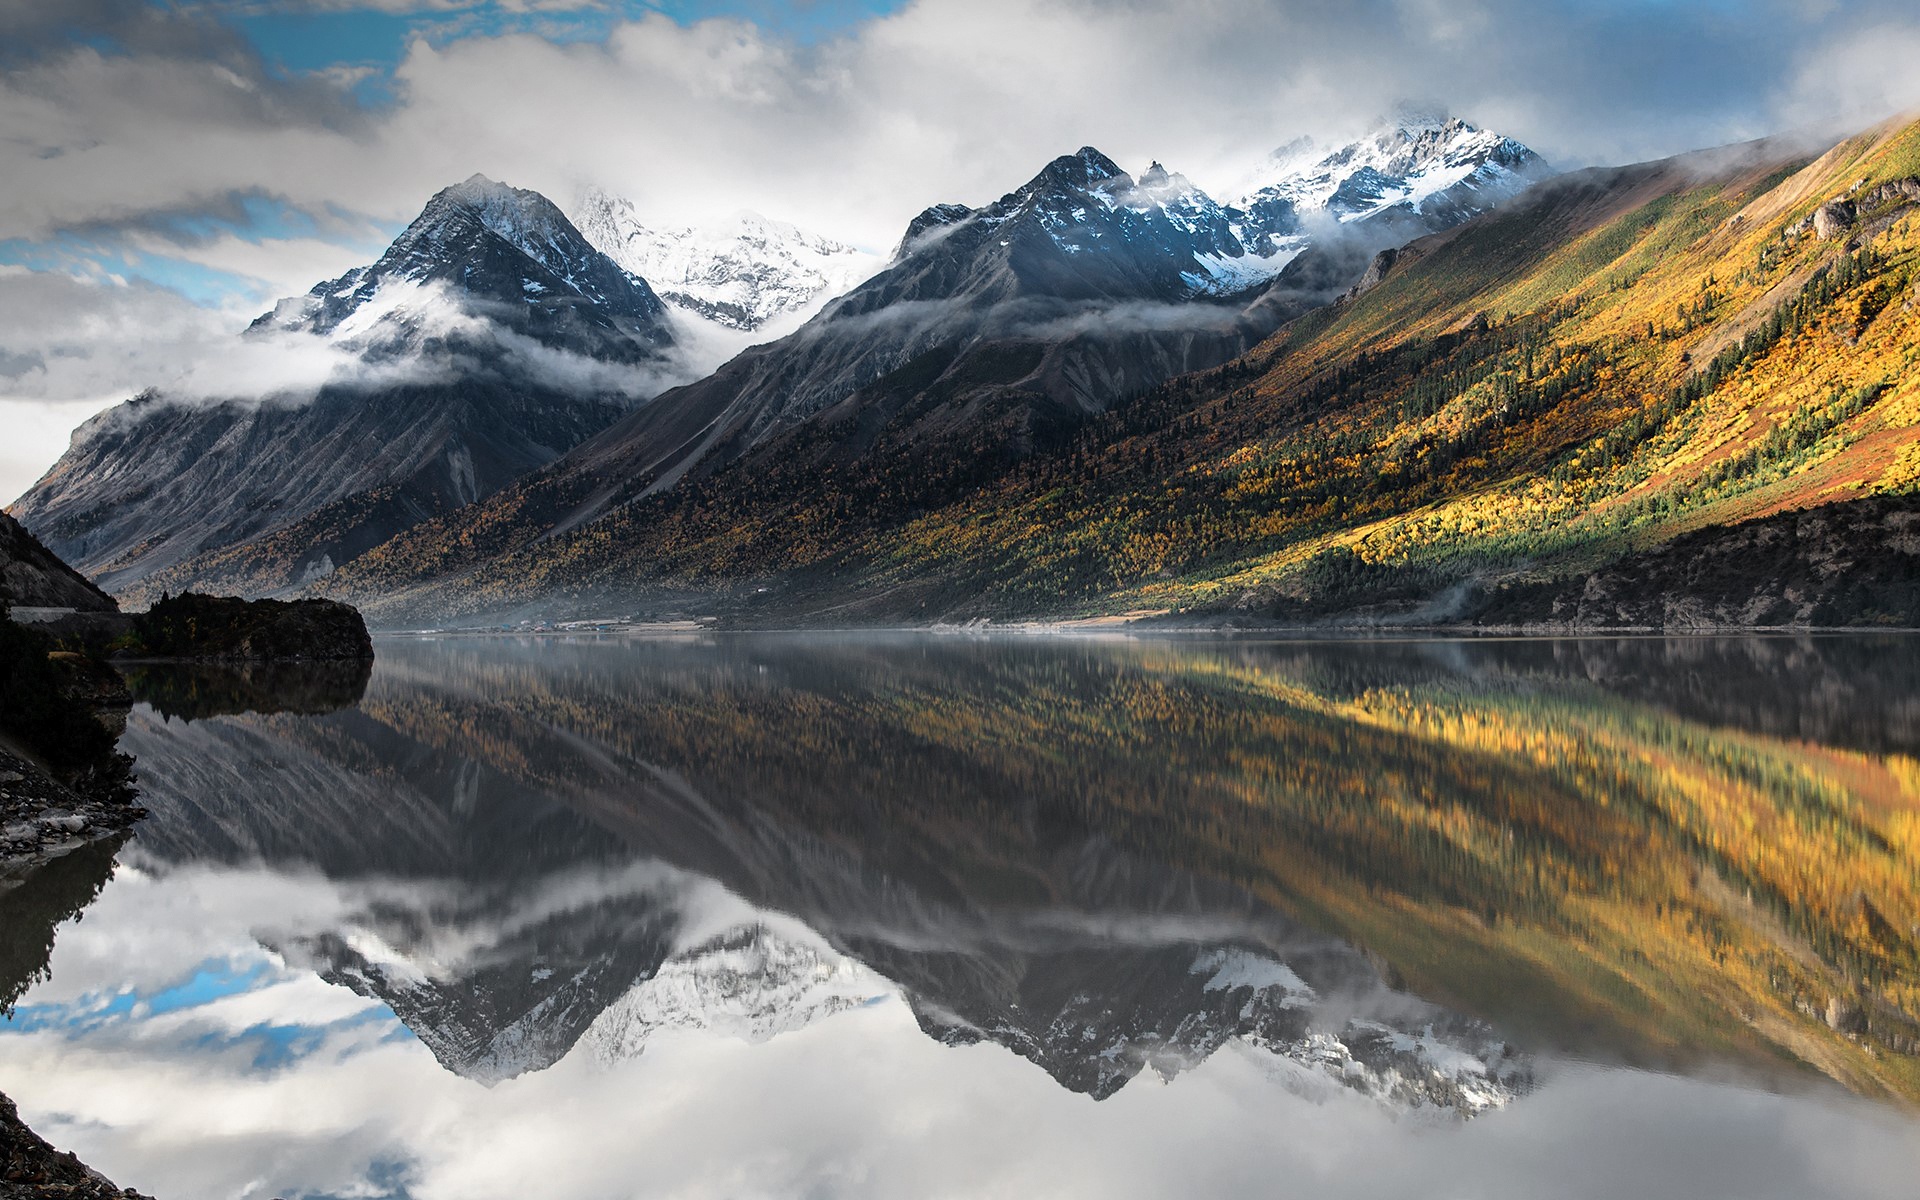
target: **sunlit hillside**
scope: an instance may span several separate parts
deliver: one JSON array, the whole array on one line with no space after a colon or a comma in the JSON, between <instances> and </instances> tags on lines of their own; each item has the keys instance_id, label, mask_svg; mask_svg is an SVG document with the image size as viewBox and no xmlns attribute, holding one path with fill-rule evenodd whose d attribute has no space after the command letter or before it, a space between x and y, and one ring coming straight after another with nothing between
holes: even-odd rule
<instances>
[{"instance_id":1,"label":"sunlit hillside","mask_svg":"<svg viewBox=\"0 0 1920 1200\"><path fill-rule=\"evenodd\" d=\"M674 588L746 599L771 586L775 603L853 615L1032 615L1067 611L1349 605L1442 596L1459 581L1564 574L1698 527L1870 494L1912 492L1920 482L1920 292L1920 126L1901 121L1848 140L1815 158L1775 142L1557 179L1496 214L1407 249L1375 288L1294 322L1240 362L1154 390L1066 435L1016 428L981 411L965 438L932 446L878 432L864 456L838 455L832 423L809 424L767 453L516 551L537 516L508 495L483 522L433 523L368 555L327 585L359 600L473 611L546 594Z\"/></svg>"}]
</instances>

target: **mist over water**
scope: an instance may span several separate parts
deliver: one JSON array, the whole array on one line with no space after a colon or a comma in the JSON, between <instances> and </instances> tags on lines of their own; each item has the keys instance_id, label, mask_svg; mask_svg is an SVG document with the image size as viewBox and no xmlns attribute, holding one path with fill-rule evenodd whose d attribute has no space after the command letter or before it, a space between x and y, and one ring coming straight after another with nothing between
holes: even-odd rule
<instances>
[{"instance_id":1,"label":"mist over water","mask_svg":"<svg viewBox=\"0 0 1920 1200\"><path fill-rule=\"evenodd\" d=\"M1920 1166L1911 1106L1919 1095L1920 703L1910 694L1920 652L1904 638L1376 642L725 635L679 638L383 640L371 679L144 669L127 735L151 814L127 844L8 894L0 1082L36 1129L117 1180L159 1196L1051 1195L1292 1194L1323 1196L1906 1196Z\"/></svg>"}]
</instances>

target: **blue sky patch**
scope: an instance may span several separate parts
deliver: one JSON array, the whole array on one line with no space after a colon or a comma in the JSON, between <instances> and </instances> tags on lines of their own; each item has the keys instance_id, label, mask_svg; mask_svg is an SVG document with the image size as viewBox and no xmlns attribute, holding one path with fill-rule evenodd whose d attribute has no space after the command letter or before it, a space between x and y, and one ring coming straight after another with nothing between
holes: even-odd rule
<instances>
[{"instance_id":1,"label":"blue sky patch","mask_svg":"<svg viewBox=\"0 0 1920 1200\"><path fill-rule=\"evenodd\" d=\"M484 2L459 10L424 8L406 13L364 10L320 11L265 7L223 12L220 19L245 36L269 63L287 73L318 73L343 69L367 72L352 88L363 104L375 105L391 99L391 76L416 36L438 46L465 38L529 33L560 43L603 41L617 24L659 12L684 25L719 16L748 20L772 33L806 44L824 40L904 7L907 0L803 0L785 3L768 0L609 0L602 4L574 10L523 11Z\"/></svg>"}]
</instances>

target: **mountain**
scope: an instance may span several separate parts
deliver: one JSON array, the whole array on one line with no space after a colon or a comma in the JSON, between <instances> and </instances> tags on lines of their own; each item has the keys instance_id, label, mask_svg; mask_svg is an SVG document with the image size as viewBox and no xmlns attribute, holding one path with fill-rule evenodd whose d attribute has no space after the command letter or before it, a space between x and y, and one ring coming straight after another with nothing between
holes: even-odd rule
<instances>
[{"instance_id":1,"label":"mountain","mask_svg":"<svg viewBox=\"0 0 1920 1200\"><path fill-rule=\"evenodd\" d=\"M473 501L553 459L627 412L677 370L665 306L647 285L598 252L545 197L477 177L438 193L378 260L277 305L248 328L245 339L288 359L328 355L334 372L319 386L205 401L148 393L96 417L76 431L69 450L11 511L53 549L114 592L138 594L195 586L254 594L283 591L318 577L426 517Z\"/></svg>"},{"instance_id":2,"label":"mountain","mask_svg":"<svg viewBox=\"0 0 1920 1200\"><path fill-rule=\"evenodd\" d=\"M1411 114L1381 123L1358 141L1334 148L1321 147L1308 137L1276 149L1247 179L1234 206L1243 216L1242 236L1250 248L1283 250L1305 246L1317 233L1324 238L1326 219L1352 230L1366 230L1373 239L1393 246L1453 227L1500 204L1555 173L1538 155L1518 141L1453 118Z\"/></svg>"},{"instance_id":3,"label":"mountain","mask_svg":"<svg viewBox=\"0 0 1920 1200\"><path fill-rule=\"evenodd\" d=\"M1368 232L1339 234L1324 252L1265 233L1250 238L1248 213L1223 204L1157 162L1136 179L1096 149L1087 147L1055 160L1022 187L981 208L942 203L911 221L890 264L785 339L749 349L704 380L671 392L482 506L399 539L334 586L363 600L425 587L556 534L568 534L645 497L681 489L730 470L749 480L771 471L831 472L909 452L938 463L922 476L947 499L1039 452L1058 449L1089 416L1167 379L1223 364L1274 330L1283 319L1352 285L1374 251L1402 229L1382 212L1354 222ZM1464 218L1503 188L1509 194L1545 167L1519 144L1450 121L1432 132L1397 130L1401 152L1387 154L1388 135L1341 153L1354 170L1395 165L1430 204L1406 219L1437 225ZM1305 205L1337 166L1322 158L1290 185L1289 204ZM414 593L404 602L424 609L440 602Z\"/></svg>"},{"instance_id":4,"label":"mountain","mask_svg":"<svg viewBox=\"0 0 1920 1200\"><path fill-rule=\"evenodd\" d=\"M756 332L803 316L867 278L883 265L874 255L746 210L706 226L655 229L642 222L632 202L594 188L586 193L574 212L575 225L594 246L631 274L649 281L667 303L695 317L733 330Z\"/></svg>"},{"instance_id":5,"label":"mountain","mask_svg":"<svg viewBox=\"0 0 1920 1200\"><path fill-rule=\"evenodd\" d=\"M673 343L663 304L644 279L630 273L595 248L549 200L535 192L509 187L478 175L438 193L376 263L315 286L306 296L284 300L252 323L248 333L297 332L325 336L379 357L420 350L438 338L483 353L497 348L502 330L532 338L543 346L612 362L639 362L654 358ZM487 322L477 333L467 327L475 315Z\"/></svg>"},{"instance_id":6,"label":"mountain","mask_svg":"<svg viewBox=\"0 0 1920 1200\"><path fill-rule=\"evenodd\" d=\"M1920 124L1894 121L1825 149L1777 140L1553 178L1473 220L1377 256L1365 277L1333 303L1300 315L1234 361L1158 385L1017 454L922 435L940 408L906 409L892 428L855 399L727 468L688 474L673 490L615 492L585 521L535 546L521 533L472 554L445 544L478 528L422 527L339 581L347 595L398 610L494 612L577 594L597 606L692 607L745 620L924 621L1138 612L1283 623L1464 620L1475 592L1528 581L1577 579L1602 564L1699 529L1862 497L1920 492L1920 384L1906 365L1920 339L1913 273L1920 246ZM1852 554L1884 555L1904 533L1878 520L1842 541ZM646 422L632 418L582 452L607 453ZM1732 555L1758 595L1767 558ZM1811 620L1812 607L1787 603L1770 622Z\"/></svg>"}]
</instances>

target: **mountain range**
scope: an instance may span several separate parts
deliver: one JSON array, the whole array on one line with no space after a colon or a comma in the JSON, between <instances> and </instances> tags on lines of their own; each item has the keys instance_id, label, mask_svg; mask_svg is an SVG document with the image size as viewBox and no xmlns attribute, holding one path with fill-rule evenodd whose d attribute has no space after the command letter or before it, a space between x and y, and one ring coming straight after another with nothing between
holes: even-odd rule
<instances>
[{"instance_id":1,"label":"mountain range","mask_svg":"<svg viewBox=\"0 0 1920 1200\"><path fill-rule=\"evenodd\" d=\"M322 386L315 395L235 398L208 404L147 395L84 426L59 464L13 507L20 518L104 585L132 596L191 587L269 594L307 588L411 528L522 483L479 521L488 547L523 546L755 455L782 454L802 426L833 431L804 457L813 466L883 454L903 442L946 444L974 475L1048 447L1119 398L1240 354L1289 316L1352 283L1371 252L1404 239L1408 227L1442 228L1519 191L1548 171L1525 147L1454 120L1386 126L1359 144L1267 162L1242 207L1224 205L1157 163L1136 179L1091 147L1054 161L1027 184L985 207L937 204L911 221L890 263L748 213L706 230L648 228L630 202L592 190L577 204L577 225L542 197L477 177L439 194L379 261L275 306L247 331L250 338L320 339L364 364L366 377ZM706 378L651 398L670 377L688 324L772 333L816 310L795 332L742 353Z\"/></svg>"},{"instance_id":2,"label":"mountain range","mask_svg":"<svg viewBox=\"0 0 1920 1200\"><path fill-rule=\"evenodd\" d=\"M1564 577L1692 529L1856 494L1911 488L1911 388L1895 365L1909 340L1914 128L1898 121L1817 154L1779 141L1555 178L1526 146L1455 119L1393 121L1347 146L1289 145L1269 156L1224 205L1157 162L1136 177L1086 146L988 205L934 204L910 222L887 265L839 296L827 294L872 266L838 245L753 217L707 233L650 230L623 201L590 192L577 227L542 198L477 179L441 194L380 261L277 307L249 336L328 338L376 373L440 366L440 381L328 386L308 403L139 401L99 417L13 512L52 548L125 597L190 586L260 595L311 590L354 600L387 622L624 609L820 621L976 618L1123 610L1303 619L1447 620L1513 583ZM771 331L812 311L799 327L663 392L687 322ZM658 293L631 266L668 279Z\"/></svg>"},{"instance_id":3,"label":"mountain range","mask_svg":"<svg viewBox=\"0 0 1920 1200\"><path fill-rule=\"evenodd\" d=\"M1302 252L1250 303L1193 298L1185 311L1223 314L1231 324L1124 335L1112 310L1067 340L982 336L968 348L933 347L838 401L801 404L837 315L832 306L777 359L742 357L711 379L677 391L488 501L395 538L327 585L390 620L509 620L551 612L713 613L744 622L927 622L1111 613L1213 621L1447 623L1505 611L1504 590L1557 580L1577 594L1588 571L1697 530L1727 577L1662 572L1671 593L1625 617L1638 628L1733 619L1760 625L1913 623L1916 556L1906 534L1920 481L1920 391L1905 364L1916 343L1920 128L1902 119L1819 151L1781 140L1554 178L1467 222L1377 253L1331 302L1302 310L1261 339L1259 315L1327 253ZM1073 259L1044 227L1051 177L1100 174L1096 160L1073 158L984 218L1009 218L1015 238L982 238L975 217L841 300L850 309L971 235L1022 278L1016 246ZM1901 511L1841 507L1785 560L1739 553L1737 523L1879 495ZM1500 622L1619 625L1623 608L1561 604ZM1780 603L1776 566L1797 578L1857 582L1828 600ZM1112 390L1104 402L1072 388L1087 379Z\"/></svg>"}]
</instances>

